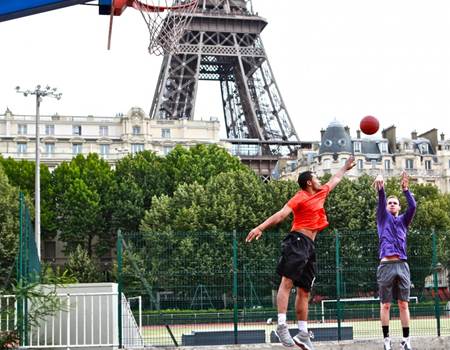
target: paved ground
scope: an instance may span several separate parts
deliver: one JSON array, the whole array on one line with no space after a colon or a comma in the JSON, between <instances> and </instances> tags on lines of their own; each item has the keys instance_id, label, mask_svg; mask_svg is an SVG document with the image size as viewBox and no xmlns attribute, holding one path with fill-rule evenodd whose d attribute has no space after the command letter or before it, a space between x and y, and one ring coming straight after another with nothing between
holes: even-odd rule
<instances>
[{"instance_id":1,"label":"paved ground","mask_svg":"<svg viewBox=\"0 0 450 350\"><path fill-rule=\"evenodd\" d=\"M381 339L371 340L367 340L332 342L315 343L315 350L383 350ZM159 347L154 349L163 350L228 350L287 350L283 346L274 344L261 344L257 345L215 346L180 347ZM412 345L414 350L450 350L450 336L445 336L443 337L424 337L412 338ZM393 349L396 350L400 348L400 338L393 338ZM146 348L144 349L148 350L151 348ZM290 348L293 350L297 348Z\"/></svg>"}]
</instances>

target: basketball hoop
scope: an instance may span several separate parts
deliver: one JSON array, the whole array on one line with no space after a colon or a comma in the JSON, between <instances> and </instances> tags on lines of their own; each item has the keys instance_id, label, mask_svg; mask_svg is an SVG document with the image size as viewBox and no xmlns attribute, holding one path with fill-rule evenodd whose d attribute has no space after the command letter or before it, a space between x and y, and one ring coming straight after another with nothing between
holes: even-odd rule
<instances>
[{"instance_id":1,"label":"basketball hoop","mask_svg":"<svg viewBox=\"0 0 450 350\"><path fill-rule=\"evenodd\" d=\"M179 42L191 20L193 12L196 10L199 0L113 0L111 15L120 14L127 7L132 7L140 11L149 31L149 44L148 49L150 54L161 55L169 53L174 53L177 51Z\"/></svg>"}]
</instances>

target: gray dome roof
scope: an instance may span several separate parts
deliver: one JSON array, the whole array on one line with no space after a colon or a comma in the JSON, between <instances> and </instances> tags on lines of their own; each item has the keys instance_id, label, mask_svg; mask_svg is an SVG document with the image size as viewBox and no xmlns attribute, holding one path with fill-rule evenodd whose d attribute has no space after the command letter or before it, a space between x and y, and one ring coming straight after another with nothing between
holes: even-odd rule
<instances>
[{"instance_id":1,"label":"gray dome roof","mask_svg":"<svg viewBox=\"0 0 450 350\"><path fill-rule=\"evenodd\" d=\"M319 155L327 153L335 154L345 152L352 153L352 141L350 136L342 124L335 120L329 124L322 137L321 144L319 151Z\"/></svg>"}]
</instances>

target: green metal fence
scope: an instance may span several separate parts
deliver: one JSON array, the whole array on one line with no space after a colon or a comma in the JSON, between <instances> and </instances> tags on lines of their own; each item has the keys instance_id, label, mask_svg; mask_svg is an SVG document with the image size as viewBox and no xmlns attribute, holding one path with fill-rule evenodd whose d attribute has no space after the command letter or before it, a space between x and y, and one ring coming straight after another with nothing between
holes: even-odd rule
<instances>
[{"instance_id":1,"label":"green metal fence","mask_svg":"<svg viewBox=\"0 0 450 350\"><path fill-rule=\"evenodd\" d=\"M18 287L22 290L26 290L26 286L39 281L40 275L40 261L38 255L35 239L34 231L30 212L25 202L24 194L21 191L19 198L19 247L16 264L16 271ZM17 328L21 344L19 345L27 345L28 340L26 335L29 328L28 319L28 301L26 295L17 295Z\"/></svg>"},{"instance_id":2,"label":"green metal fence","mask_svg":"<svg viewBox=\"0 0 450 350\"><path fill-rule=\"evenodd\" d=\"M118 245L121 288L127 297L141 296L143 301L142 332L147 345L198 345L234 343L269 342L273 340L273 331L276 320L276 294L280 279L275 270L280 252L280 244L284 234L273 232L266 232L260 241L245 243L246 233L211 232L207 233L180 233L124 234ZM310 300L309 326L319 334L329 333L329 338L343 339L349 336L356 339L381 337L381 327L379 323L379 302L377 293L376 274L378 263L378 237L376 232L334 231L321 232L315 242L318 274ZM430 335L450 335L450 310L445 295L450 296L446 284L438 285L438 262L445 262L438 255L438 245L447 242L448 233L422 232L410 232L408 252L412 283L410 308L411 314L411 332L413 336ZM396 337L402 335L397 306L393 304L391 310L391 334ZM290 301L288 320L295 328L294 299L294 289ZM137 318L137 308L132 306Z\"/></svg>"}]
</instances>

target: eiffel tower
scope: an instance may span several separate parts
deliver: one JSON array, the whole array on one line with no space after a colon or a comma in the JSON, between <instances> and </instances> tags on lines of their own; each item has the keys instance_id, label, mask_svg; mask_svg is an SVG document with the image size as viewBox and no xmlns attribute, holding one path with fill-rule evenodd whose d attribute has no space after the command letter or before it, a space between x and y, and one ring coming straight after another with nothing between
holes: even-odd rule
<instances>
[{"instance_id":1,"label":"eiffel tower","mask_svg":"<svg viewBox=\"0 0 450 350\"><path fill-rule=\"evenodd\" d=\"M232 153L238 156L262 176L269 177L280 157L295 156L296 148L310 146L300 142L282 98L260 37L268 22L254 12L251 0L199 0L199 5L184 35L180 40L179 47L176 53L165 55L162 64L150 112L150 118L167 120L176 119L193 120L199 80L219 81L227 139L232 145Z\"/></svg>"}]
</instances>

